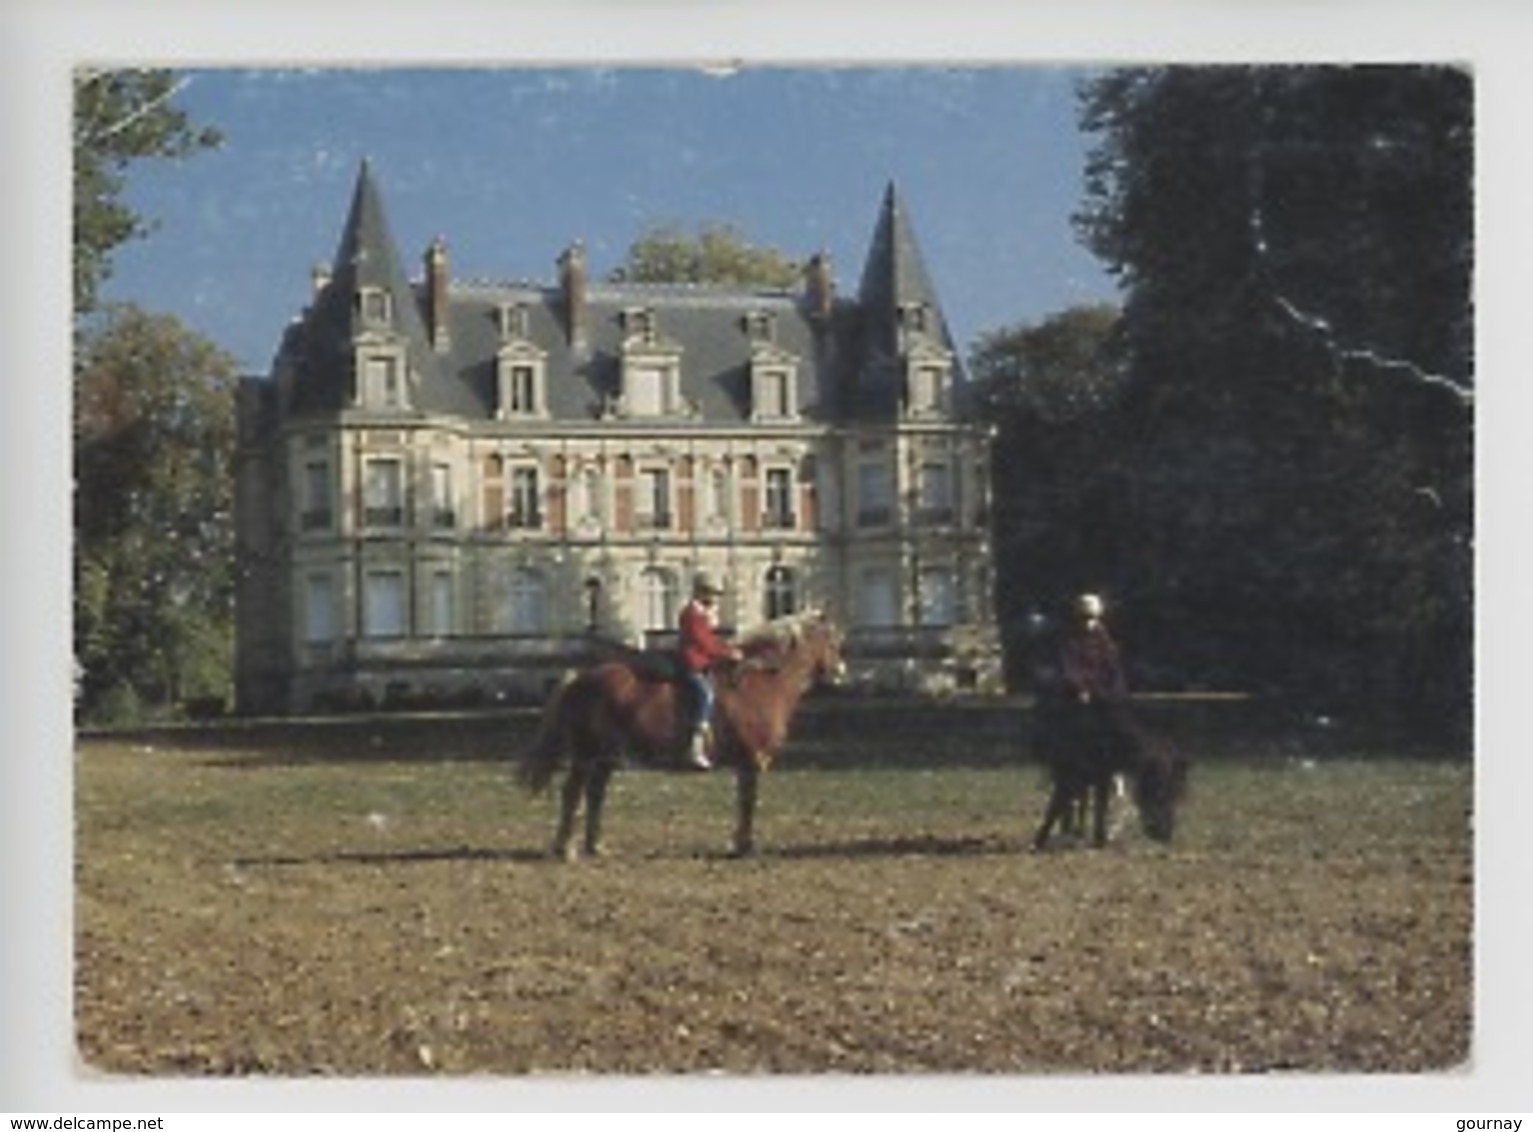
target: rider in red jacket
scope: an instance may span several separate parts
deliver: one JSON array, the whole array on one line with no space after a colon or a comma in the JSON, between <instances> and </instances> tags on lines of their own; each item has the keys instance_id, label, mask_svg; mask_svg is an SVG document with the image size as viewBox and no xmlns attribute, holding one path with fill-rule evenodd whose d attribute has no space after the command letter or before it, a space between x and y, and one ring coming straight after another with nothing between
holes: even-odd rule
<instances>
[{"instance_id":1,"label":"rider in red jacket","mask_svg":"<svg viewBox=\"0 0 1533 1132\"><path fill-rule=\"evenodd\" d=\"M709 750L711 739L710 722L715 694L708 674L713 665L722 660L738 660L741 654L716 634L716 603L723 590L707 574L699 574L695 580L692 599L683 607L679 620L679 659L686 678L693 690L698 703L698 710L688 754L689 762L703 770L712 766Z\"/></svg>"}]
</instances>

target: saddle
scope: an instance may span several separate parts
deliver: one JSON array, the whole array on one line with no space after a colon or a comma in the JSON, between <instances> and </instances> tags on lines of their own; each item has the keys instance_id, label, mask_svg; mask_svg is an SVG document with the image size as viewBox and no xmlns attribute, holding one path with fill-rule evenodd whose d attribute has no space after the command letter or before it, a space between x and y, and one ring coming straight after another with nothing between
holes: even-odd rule
<instances>
[{"instance_id":1,"label":"saddle","mask_svg":"<svg viewBox=\"0 0 1533 1132\"><path fill-rule=\"evenodd\" d=\"M684 678L685 672L675 651L665 649L639 650L635 649L624 658L630 668L641 681L653 683L679 682Z\"/></svg>"}]
</instances>

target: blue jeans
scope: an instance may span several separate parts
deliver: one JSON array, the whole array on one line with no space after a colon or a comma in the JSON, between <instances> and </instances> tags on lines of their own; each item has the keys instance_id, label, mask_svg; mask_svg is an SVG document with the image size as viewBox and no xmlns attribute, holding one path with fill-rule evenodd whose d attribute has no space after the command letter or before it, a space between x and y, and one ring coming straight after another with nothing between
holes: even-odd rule
<instances>
[{"instance_id":1,"label":"blue jeans","mask_svg":"<svg viewBox=\"0 0 1533 1132\"><path fill-rule=\"evenodd\" d=\"M714 700L714 691L706 671L687 670L686 677L695 693L697 708L695 727L699 728L710 722Z\"/></svg>"}]
</instances>

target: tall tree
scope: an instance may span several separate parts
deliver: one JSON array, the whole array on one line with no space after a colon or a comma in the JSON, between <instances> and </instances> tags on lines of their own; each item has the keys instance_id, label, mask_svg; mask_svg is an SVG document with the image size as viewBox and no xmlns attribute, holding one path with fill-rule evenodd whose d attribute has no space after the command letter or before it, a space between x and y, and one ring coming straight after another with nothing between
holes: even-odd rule
<instances>
[{"instance_id":1,"label":"tall tree","mask_svg":"<svg viewBox=\"0 0 1533 1132\"><path fill-rule=\"evenodd\" d=\"M74 304L77 315L95 310L100 286L110 273L110 256L119 246L148 232L148 224L124 199L127 167L136 160L147 158L179 158L218 144L220 137L216 129L195 127L173 100L183 82L166 70L81 68L74 77L73 173L74 205Z\"/></svg>"},{"instance_id":2,"label":"tall tree","mask_svg":"<svg viewBox=\"0 0 1533 1132\"><path fill-rule=\"evenodd\" d=\"M775 249L752 245L737 229L727 226L704 226L694 235L669 226L649 230L631 245L625 263L612 273L613 281L703 283L784 288L793 286L801 279L801 266Z\"/></svg>"},{"instance_id":3,"label":"tall tree","mask_svg":"<svg viewBox=\"0 0 1533 1132\"><path fill-rule=\"evenodd\" d=\"M1113 349L1118 312L1110 305L1069 308L1036 324L1024 323L983 334L968 359L976 412L996 429L993 462L996 573L1008 581L996 593L1011 682L1026 683L1034 673L1033 646L1040 644L1038 616L1058 613L1070 596L1088 589L1116 589L1115 571L1122 557L1114 536L1122 524L1118 498L1104 469L1110 467L1111 425L1124 378Z\"/></svg>"},{"instance_id":4,"label":"tall tree","mask_svg":"<svg viewBox=\"0 0 1533 1132\"><path fill-rule=\"evenodd\" d=\"M83 672L80 707L85 716L128 715L139 709L164 710L190 699L225 696L231 677L233 566L232 500L235 364L229 356L173 319L128 306L107 308L85 336L77 377L75 410L76 542L75 651Z\"/></svg>"},{"instance_id":5,"label":"tall tree","mask_svg":"<svg viewBox=\"0 0 1533 1132\"><path fill-rule=\"evenodd\" d=\"M969 367L977 412L997 429L994 466L997 502L997 533L1003 558L1021 585L1009 587L1007 596L1029 609L1041 603L1051 605L1086 584L1102 585L1109 562L1092 541L1107 533L1103 523L1089 521L1089 504L1106 441L1105 431L1123 379L1111 352L1117 309L1100 305L1068 309L1035 324L1024 323L983 334L970 354Z\"/></svg>"},{"instance_id":6,"label":"tall tree","mask_svg":"<svg viewBox=\"0 0 1533 1132\"><path fill-rule=\"evenodd\" d=\"M1202 664L1212 679L1302 687L1441 714L1467 709L1472 607L1472 83L1466 73L1445 67L1157 67L1111 72L1085 87L1082 122L1098 138L1088 163L1080 231L1125 285L1122 341L1129 370L1118 449L1129 492L1141 615L1186 665Z\"/></svg>"}]
</instances>

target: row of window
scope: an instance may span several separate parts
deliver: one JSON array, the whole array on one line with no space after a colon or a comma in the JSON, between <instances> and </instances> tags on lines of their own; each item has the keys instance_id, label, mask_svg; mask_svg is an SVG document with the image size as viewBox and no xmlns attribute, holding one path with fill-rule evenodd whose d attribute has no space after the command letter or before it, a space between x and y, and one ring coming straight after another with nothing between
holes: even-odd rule
<instances>
[{"instance_id":1,"label":"row of window","mask_svg":"<svg viewBox=\"0 0 1533 1132\"><path fill-rule=\"evenodd\" d=\"M624 356L620 394L610 407L611 414L624 417L663 417L693 414L694 408L682 394L679 362L673 357ZM497 416L502 419L545 418L549 412L544 361L539 350L522 343L512 354L503 354L497 364ZM358 403L374 409L408 408L409 400L403 379L405 371L404 352L397 346L368 345L358 353ZM785 361L766 364L751 363L751 419L758 421L790 421L798 416L794 365Z\"/></svg>"},{"instance_id":2,"label":"row of window","mask_svg":"<svg viewBox=\"0 0 1533 1132\"><path fill-rule=\"evenodd\" d=\"M420 609L412 618L407 572L402 568L367 569L362 580L360 636L382 640L410 636L412 620L421 636L450 636L457 632L455 577L449 569L434 570L427 579ZM495 616L496 630L515 635L544 635L552 630L550 580L544 572L530 566L511 571ZM686 590L676 571L651 566L638 575L632 620L645 632L663 632L674 628ZM858 576L857 624L875 629L901 624L896 573L891 567L869 567ZM342 632L334 574L317 571L306 578L304 619L306 640L313 645L334 642ZM921 625L934 627L952 625L958 615L954 575L944 570L925 570L918 579L917 612ZM758 615L769 620L799 613L802 602L800 576L791 567L776 566L766 571ZM603 629L603 614L597 603L600 584L588 584L585 630ZM749 620L754 611L736 608L736 616Z\"/></svg>"},{"instance_id":3,"label":"row of window","mask_svg":"<svg viewBox=\"0 0 1533 1132\"><path fill-rule=\"evenodd\" d=\"M488 457L482 486L484 524L491 529L543 529L546 523L543 477L537 464L514 464L507 470L499 456ZM400 457L371 458L364 463L362 521L367 527L400 527L406 523L406 465ZM669 468L640 468L636 471L630 509L633 528L641 531L677 529L680 524L675 503L675 478ZM794 470L774 466L763 473L755 521L764 530L793 530L801 527ZM888 463L864 463L858 469L856 521L860 528L892 524L897 509L893 481ZM954 522L951 468L942 462L921 465L914 490L913 519L922 525ZM299 525L305 530L325 530L334 526L333 485L328 461L310 461L306 466ZM604 521L607 476L589 466L570 480L569 516L575 523ZM451 464L437 463L430 467L427 505L430 526L450 529L459 525ZM727 471L717 468L702 479L702 515L705 521L728 523L736 513Z\"/></svg>"},{"instance_id":4,"label":"row of window","mask_svg":"<svg viewBox=\"0 0 1533 1132\"><path fill-rule=\"evenodd\" d=\"M654 310L635 306L620 314L623 332L621 390L616 409L621 415L648 417L677 415L690 409L680 390L680 349L659 339ZM409 404L404 384L404 347L393 334L392 298L384 288L362 287L356 299L364 341L358 342L358 403L377 408L399 408ZM500 309L501 348L498 359L498 417L544 417L548 411L546 385L546 353L529 338L528 310L521 304L511 304ZM751 348L750 365L752 418L758 420L790 420L797 417L796 358L775 345L775 316L767 310L746 315L744 326ZM906 411L917 416L946 413L950 407L951 370L947 358L911 358L904 395ZM923 304L908 304L899 311L902 331L920 338L931 331L930 310Z\"/></svg>"},{"instance_id":5,"label":"row of window","mask_svg":"<svg viewBox=\"0 0 1533 1132\"><path fill-rule=\"evenodd\" d=\"M407 572L399 567L369 569L363 576L360 635L384 640L411 635ZM550 632L550 583L544 571L525 566L511 571L496 617L497 630L516 635L541 635ZM636 616L639 627L648 633L674 629L684 591L676 571L654 567L642 571L638 578ZM330 643L340 635L335 576L325 571L307 576L305 595L305 637L310 644ZM427 581L423 605L415 619L421 636L448 636L457 632L454 577L450 570L433 570ZM799 576L792 568L777 566L766 571L760 615L770 620L799 612ZM589 583L585 630L602 628L602 616L595 597L601 586Z\"/></svg>"}]
</instances>

